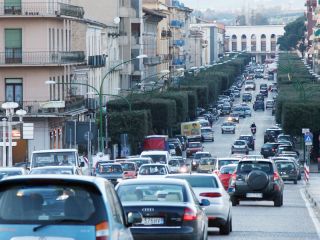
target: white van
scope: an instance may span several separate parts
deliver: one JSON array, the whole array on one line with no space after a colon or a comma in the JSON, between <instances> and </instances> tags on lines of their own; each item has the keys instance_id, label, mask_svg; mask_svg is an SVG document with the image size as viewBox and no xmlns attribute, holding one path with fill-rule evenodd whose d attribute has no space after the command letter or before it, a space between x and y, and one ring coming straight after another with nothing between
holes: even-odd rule
<instances>
[{"instance_id":1,"label":"white van","mask_svg":"<svg viewBox=\"0 0 320 240\"><path fill-rule=\"evenodd\" d=\"M143 157L150 157L153 161L153 163L157 163L169 165L168 164L170 157L170 155L168 151L143 151L140 156Z\"/></svg>"},{"instance_id":2,"label":"white van","mask_svg":"<svg viewBox=\"0 0 320 240\"><path fill-rule=\"evenodd\" d=\"M74 166L80 170L82 172L84 166L85 168L85 162L80 160L79 156L78 155L78 151L75 149L55 149L51 150L47 150L33 151L31 157L30 169L39 167L52 166Z\"/></svg>"}]
</instances>

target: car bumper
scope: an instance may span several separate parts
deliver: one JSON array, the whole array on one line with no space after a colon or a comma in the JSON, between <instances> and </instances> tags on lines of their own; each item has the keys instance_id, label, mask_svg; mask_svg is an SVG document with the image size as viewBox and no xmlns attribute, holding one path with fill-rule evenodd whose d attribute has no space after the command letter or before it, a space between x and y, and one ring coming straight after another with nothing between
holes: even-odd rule
<instances>
[{"instance_id":1,"label":"car bumper","mask_svg":"<svg viewBox=\"0 0 320 240\"><path fill-rule=\"evenodd\" d=\"M236 152L245 153L249 151L248 149L236 148L234 148L233 147L232 152Z\"/></svg>"},{"instance_id":2,"label":"car bumper","mask_svg":"<svg viewBox=\"0 0 320 240\"><path fill-rule=\"evenodd\" d=\"M222 129L223 132L227 132L232 133L236 130L234 129Z\"/></svg>"},{"instance_id":3,"label":"car bumper","mask_svg":"<svg viewBox=\"0 0 320 240\"><path fill-rule=\"evenodd\" d=\"M135 240L165 240L169 239L182 240L190 240L197 239L199 238L198 234L194 229L193 227L133 227L131 228L130 229L132 234Z\"/></svg>"},{"instance_id":4,"label":"car bumper","mask_svg":"<svg viewBox=\"0 0 320 240\"><path fill-rule=\"evenodd\" d=\"M298 175L294 175L296 176L281 176L282 180L285 181L296 181L298 179Z\"/></svg>"},{"instance_id":5,"label":"car bumper","mask_svg":"<svg viewBox=\"0 0 320 240\"><path fill-rule=\"evenodd\" d=\"M228 191L231 197L234 197L240 200L245 200L250 201L250 200L254 201L265 200L274 200L274 198L280 194L281 194L282 190L275 190L274 187L269 187L266 189L264 189L260 191L256 191L248 189L237 189L236 187L236 191L234 188L229 188ZM249 198L247 197L247 193L262 193L262 198Z\"/></svg>"}]
</instances>

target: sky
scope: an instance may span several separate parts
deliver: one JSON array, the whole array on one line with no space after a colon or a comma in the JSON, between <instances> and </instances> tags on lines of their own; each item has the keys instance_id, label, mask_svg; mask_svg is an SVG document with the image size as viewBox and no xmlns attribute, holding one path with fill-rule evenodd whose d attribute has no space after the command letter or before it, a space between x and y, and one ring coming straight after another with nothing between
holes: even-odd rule
<instances>
[{"instance_id":1,"label":"sky","mask_svg":"<svg viewBox=\"0 0 320 240\"><path fill-rule=\"evenodd\" d=\"M185 3L186 6L191 8L193 9L204 10L210 8L214 10L217 9L234 11L235 10L240 10L246 3L250 6L254 5L254 1L255 2L257 6L262 4L266 7L268 6L273 7L280 6L285 9L304 9L304 6L305 0L181 0L181 2Z\"/></svg>"}]
</instances>

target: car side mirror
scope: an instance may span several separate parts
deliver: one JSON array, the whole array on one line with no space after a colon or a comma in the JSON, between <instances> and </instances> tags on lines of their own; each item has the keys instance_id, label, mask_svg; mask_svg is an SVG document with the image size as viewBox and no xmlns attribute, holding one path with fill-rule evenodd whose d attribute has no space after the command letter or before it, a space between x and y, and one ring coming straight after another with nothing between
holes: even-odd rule
<instances>
[{"instance_id":1,"label":"car side mirror","mask_svg":"<svg viewBox=\"0 0 320 240\"><path fill-rule=\"evenodd\" d=\"M136 212L129 212L127 215L128 222L129 226L131 226L135 224L138 224L142 222L142 218L143 218L141 214L142 213Z\"/></svg>"},{"instance_id":2,"label":"car side mirror","mask_svg":"<svg viewBox=\"0 0 320 240\"><path fill-rule=\"evenodd\" d=\"M202 199L200 205L204 207L207 206L211 205L210 204L210 201L207 199Z\"/></svg>"},{"instance_id":3,"label":"car side mirror","mask_svg":"<svg viewBox=\"0 0 320 240\"><path fill-rule=\"evenodd\" d=\"M81 162L80 165L80 167L85 167L85 163L83 162Z\"/></svg>"}]
</instances>

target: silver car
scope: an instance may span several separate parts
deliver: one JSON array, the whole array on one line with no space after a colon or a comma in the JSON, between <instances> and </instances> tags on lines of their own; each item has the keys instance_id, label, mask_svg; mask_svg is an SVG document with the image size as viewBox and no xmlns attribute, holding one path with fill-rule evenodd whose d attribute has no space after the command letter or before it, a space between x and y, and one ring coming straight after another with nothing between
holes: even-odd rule
<instances>
[{"instance_id":1,"label":"silver car","mask_svg":"<svg viewBox=\"0 0 320 240\"><path fill-rule=\"evenodd\" d=\"M231 133L235 134L235 130L236 126L234 123L230 122L224 122L221 127L221 133L223 134L229 132L227 133Z\"/></svg>"},{"instance_id":2,"label":"silver car","mask_svg":"<svg viewBox=\"0 0 320 240\"><path fill-rule=\"evenodd\" d=\"M213 142L214 140L214 133L211 127L202 127L201 130L201 135L202 141L208 140Z\"/></svg>"},{"instance_id":3,"label":"silver car","mask_svg":"<svg viewBox=\"0 0 320 240\"><path fill-rule=\"evenodd\" d=\"M166 177L171 178L184 179L189 182L199 202L200 202L204 199L210 200L210 205L205 208L205 212L208 218L208 227L216 227L220 229L220 234L224 235L228 235L232 230L232 215L230 197L228 193L225 190L217 175L215 174L174 174Z\"/></svg>"}]
</instances>

